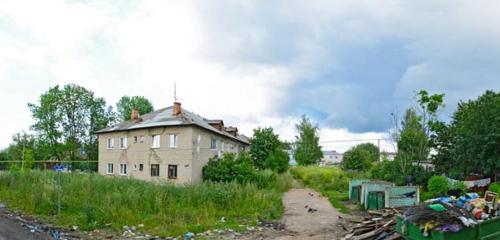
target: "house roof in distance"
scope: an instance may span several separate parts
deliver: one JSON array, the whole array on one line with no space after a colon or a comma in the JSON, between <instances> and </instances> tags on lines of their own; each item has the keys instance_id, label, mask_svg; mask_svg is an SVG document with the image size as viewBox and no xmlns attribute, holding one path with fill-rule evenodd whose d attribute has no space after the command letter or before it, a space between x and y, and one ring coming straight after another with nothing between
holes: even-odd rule
<instances>
[{"instance_id":1,"label":"house roof in distance","mask_svg":"<svg viewBox=\"0 0 500 240\"><path fill-rule=\"evenodd\" d=\"M199 115L182 108L180 115L173 115L173 106L169 107L160 109L150 113L140 116L139 120L133 120L121 122L115 125L97 131L98 134L112 132L125 131L148 128L173 126L194 125L230 139L232 139L248 145L249 143L248 139L246 136L239 134L236 137L225 131L222 131L210 125L213 121L202 117ZM223 120L215 120L219 122Z\"/></svg>"}]
</instances>

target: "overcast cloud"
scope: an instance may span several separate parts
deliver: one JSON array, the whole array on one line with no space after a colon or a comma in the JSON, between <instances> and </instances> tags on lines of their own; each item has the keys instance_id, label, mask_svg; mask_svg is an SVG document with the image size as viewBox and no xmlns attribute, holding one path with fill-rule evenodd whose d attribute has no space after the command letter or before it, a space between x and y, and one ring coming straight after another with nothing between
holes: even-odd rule
<instances>
[{"instance_id":1,"label":"overcast cloud","mask_svg":"<svg viewBox=\"0 0 500 240\"><path fill-rule=\"evenodd\" d=\"M415 91L422 89L445 94L447 108L441 115L446 120L460 99L475 98L487 89L500 90L500 1L490 1L268 1L65 1L61 0L31 1L0 1L0 86L2 107L0 147L7 147L14 132L28 129L32 121L27 106L50 87L59 84L76 83L90 89L112 105L123 95L142 95L151 99L157 109L173 103L173 84L177 83L178 96L184 107L209 118L224 118L226 124L238 126L243 133L250 135L256 126L273 126L284 139L292 140L295 133L294 125L304 112L320 125L324 148L344 151L354 143L326 143L331 140L386 138L391 124L390 112L400 113L413 104ZM394 151L392 144L383 142L383 149Z\"/></svg>"}]
</instances>

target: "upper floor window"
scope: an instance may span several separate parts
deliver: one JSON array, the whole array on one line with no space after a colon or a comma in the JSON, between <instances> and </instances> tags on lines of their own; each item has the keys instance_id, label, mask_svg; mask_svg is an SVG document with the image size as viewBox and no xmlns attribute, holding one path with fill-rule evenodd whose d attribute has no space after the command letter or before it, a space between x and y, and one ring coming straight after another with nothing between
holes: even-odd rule
<instances>
[{"instance_id":1,"label":"upper floor window","mask_svg":"<svg viewBox=\"0 0 500 240\"><path fill-rule=\"evenodd\" d=\"M121 163L120 166L120 175L126 175L127 173L127 164L123 163Z\"/></svg>"},{"instance_id":2,"label":"upper floor window","mask_svg":"<svg viewBox=\"0 0 500 240\"><path fill-rule=\"evenodd\" d=\"M215 138L211 138L211 142L210 149L214 150L217 149L217 140Z\"/></svg>"},{"instance_id":3,"label":"upper floor window","mask_svg":"<svg viewBox=\"0 0 500 240\"><path fill-rule=\"evenodd\" d=\"M152 135L152 146L150 147L155 148L160 148L160 135Z\"/></svg>"},{"instance_id":4,"label":"upper floor window","mask_svg":"<svg viewBox=\"0 0 500 240\"><path fill-rule=\"evenodd\" d=\"M201 136L202 135L198 134L197 143L197 151L199 154L200 150L201 140Z\"/></svg>"},{"instance_id":5,"label":"upper floor window","mask_svg":"<svg viewBox=\"0 0 500 240\"><path fill-rule=\"evenodd\" d=\"M137 143L138 141L138 137L136 136L134 136L134 143Z\"/></svg>"},{"instance_id":6,"label":"upper floor window","mask_svg":"<svg viewBox=\"0 0 500 240\"><path fill-rule=\"evenodd\" d=\"M127 137L120 137L120 148L122 149L126 149L127 147Z\"/></svg>"},{"instance_id":7,"label":"upper floor window","mask_svg":"<svg viewBox=\"0 0 500 240\"><path fill-rule=\"evenodd\" d=\"M112 149L114 144L114 139L112 138L108 138L107 141L107 147L108 149Z\"/></svg>"},{"instance_id":8,"label":"upper floor window","mask_svg":"<svg viewBox=\"0 0 500 240\"><path fill-rule=\"evenodd\" d=\"M177 146L177 135L175 134L170 134L168 135L169 137L169 148L176 148Z\"/></svg>"},{"instance_id":9,"label":"upper floor window","mask_svg":"<svg viewBox=\"0 0 500 240\"><path fill-rule=\"evenodd\" d=\"M139 138L139 142L142 143L144 142L144 136L141 135Z\"/></svg>"}]
</instances>

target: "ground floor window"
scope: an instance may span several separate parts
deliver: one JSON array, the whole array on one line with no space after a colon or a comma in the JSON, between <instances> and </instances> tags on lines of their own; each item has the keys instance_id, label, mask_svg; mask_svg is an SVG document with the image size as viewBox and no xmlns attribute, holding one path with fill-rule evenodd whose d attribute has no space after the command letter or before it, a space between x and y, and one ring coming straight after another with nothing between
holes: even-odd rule
<instances>
[{"instance_id":1,"label":"ground floor window","mask_svg":"<svg viewBox=\"0 0 500 240\"><path fill-rule=\"evenodd\" d=\"M159 176L160 170L160 165L158 164L151 164L151 176Z\"/></svg>"},{"instance_id":2,"label":"ground floor window","mask_svg":"<svg viewBox=\"0 0 500 240\"><path fill-rule=\"evenodd\" d=\"M126 175L127 173L127 164L121 163L120 166L120 174L122 175Z\"/></svg>"},{"instance_id":3,"label":"ground floor window","mask_svg":"<svg viewBox=\"0 0 500 240\"><path fill-rule=\"evenodd\" d=\"M139 164L139 171L143 171L144 165L143 164Z\"/></svg>"},{"instance_id":4,"label":"ground floor window","mask_svg":"<svg viewBox=\"0 0 500 240\"><path fill-rule=\"evenodd\" d=\"M113 164L112 163L108 163L107 168L107 172L108 174L112 174L113 172Z\"/></svg>"},{"instance_id":5,"label":"ground floor window","mask_svg":"<svg viewBox=\"0 0 500 240\"><path fill-rule=\"evenodd\" d=\"M171 179L176 179L177 177L177 165L168 165L168 178Z\"/></svg>"}]
</instances>

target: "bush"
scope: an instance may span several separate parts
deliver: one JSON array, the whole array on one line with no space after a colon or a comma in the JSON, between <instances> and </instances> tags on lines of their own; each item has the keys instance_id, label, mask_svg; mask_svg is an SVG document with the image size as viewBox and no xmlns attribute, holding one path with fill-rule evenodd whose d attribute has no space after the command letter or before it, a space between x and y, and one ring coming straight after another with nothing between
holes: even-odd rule
<instances>
[{"instance_id":1,"label":"bush","mask_svg":"<svg viewBox=\"0 0 500 240\"><path fill-rule=\"evenodd\" d=\"M208 164L204 166L202 170L203 176L203 181L222 182L230 182L235 181L241 183L246 183L252 181L254 177L256 171L254 167L251 159L248 154L243 152L237 156L232 153L226 153L221 159L213 158L209 160Z\"/></svg>"},{"instance_id":2,"label":"bush","mask_svg":"<svg viewBox=\"0 0 500 240\"><path fill-rule=\"evenodd\" d=\"M495 192L499 194L500 194L500 183L494 183L489 186L489 191Z\"/></svg>"},{"instance_id":3,"label":"bush","mask_svg":"<svg viewBox=\"0 0 500 240\"><path fill-rule=\"evenodd\" d=\"M435 197L446 194L448 192L449 188L449 186L447 178L444 176L433 176L429 179L428 184L428 191Z\"/></svg>"},{"instance_id":4,"label":"bush","mask_svg":"<svg viewBox=\"0 0 500 240\"><path fill-rule=\"evenodd\" d=\"M287 153L280 148L278 148L271 152L265 161L264 166L265 169L269 169L276 172L281 173L286 172L289 166L289 157Z\"/></svg>"}]
</instances>

